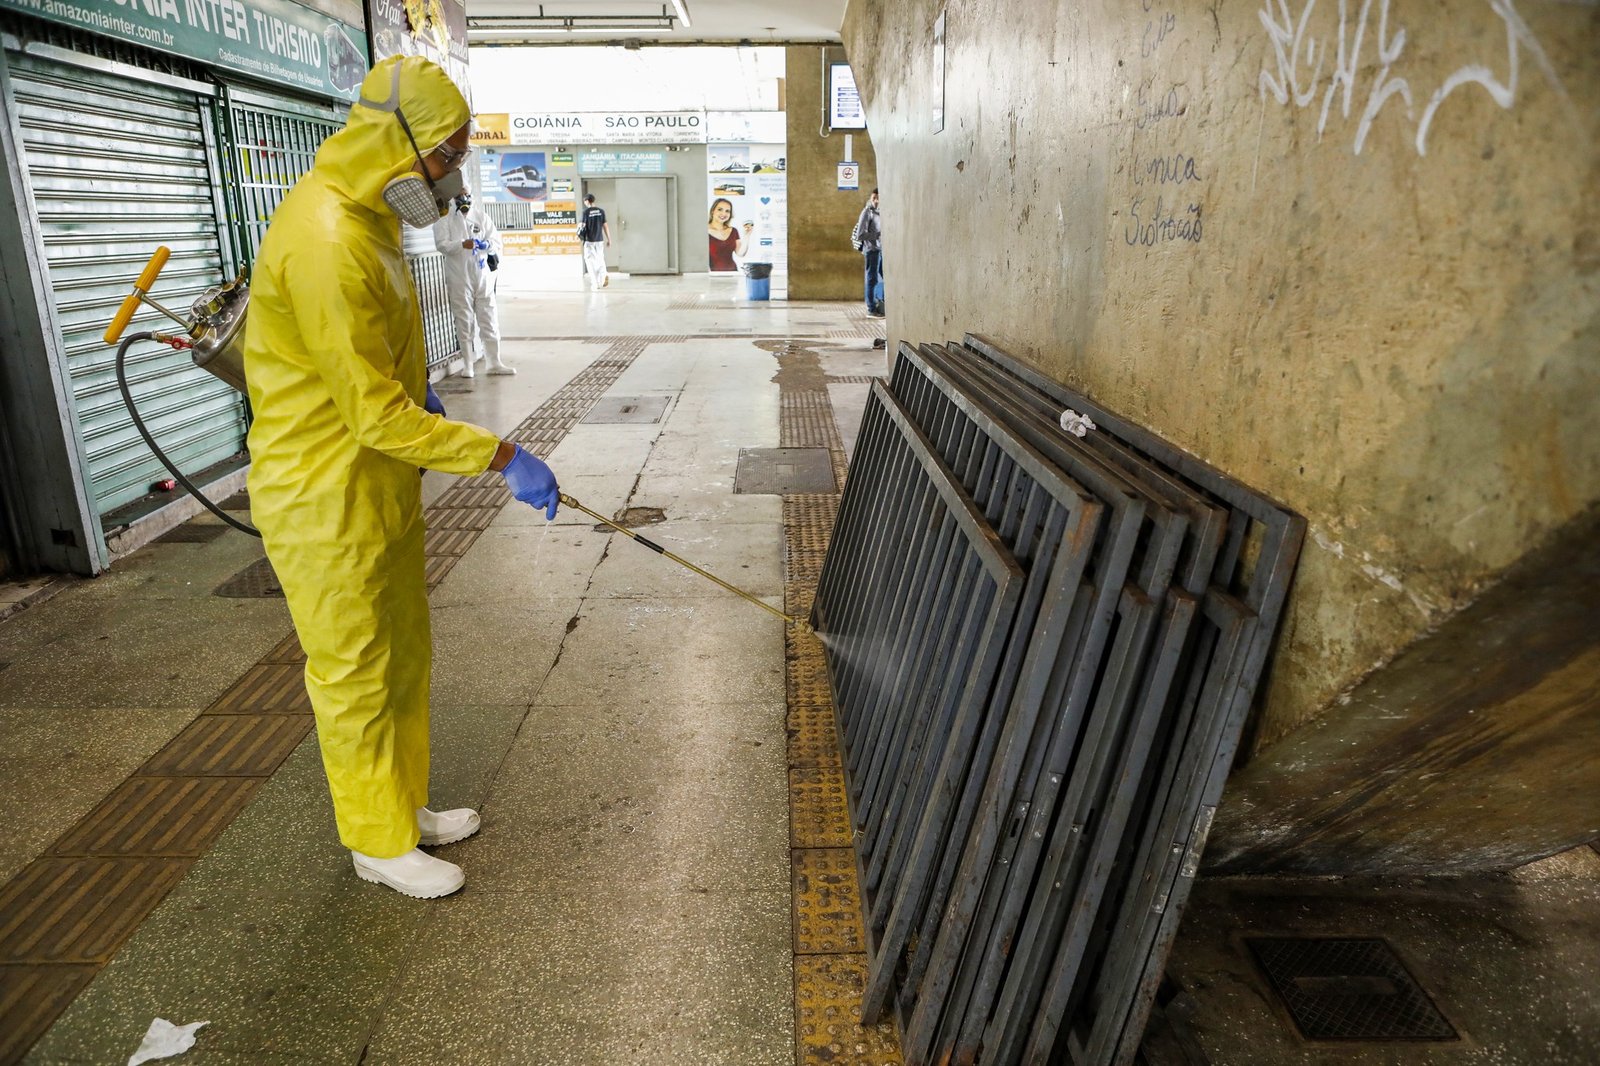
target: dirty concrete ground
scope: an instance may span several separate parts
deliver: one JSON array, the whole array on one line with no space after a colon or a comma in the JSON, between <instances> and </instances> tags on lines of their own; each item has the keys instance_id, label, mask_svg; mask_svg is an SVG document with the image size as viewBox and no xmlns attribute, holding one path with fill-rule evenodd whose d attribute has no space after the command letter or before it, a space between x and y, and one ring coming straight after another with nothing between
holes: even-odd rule
<instances>
[{"instance_id":1,"label":"dirty concrete ground","mask_svg":"<svg viewBox=\"0 0 1600 1066\"><path fill-rule=\"evenodd\" d=\"M28 1063L125 1061L154 1017L211 1023L185 1063L792 1063L794 1054L783 633L780 621L570 510L553 521L511 502L433 592L433 806L479 806L484 831L443 853L467 870L468 888L450 900L420 903L357 880L336 837L314 736L306 738L38 1044ZM652 540L782 607L781 497L732 492L739 450L778 445L778 361L754 339L799 339L841 378L841 410L858 409L884 358L854 305L740 304L732 280L615 278L604 292L540 285L501 293L503 347L517 377L448 378L439 388L450 415L506 432L607 349L592 338L646 337L650 342L606 395L665 397L659 422L577 424L548 458L566 491L602 514L642 516ZM158 543L0 624L0 780L0 879L20 871L290 632L282 599L218 599L211 589L259 557L258 543L231 533L206 543ZM427 473L424 499L433 500L457 479Z\"/></svg>"},{"instance_id":2,"label":"dirty concrete ground","mask_svg":"<svg viewBox=\"0 0 1600 1066\"><path fill-rule=\"evenodd\" d=\"M1202 880L1195 888L1168 969L1168 1017L1179 1039L1170 1043L1190 1051L1160 1062L1240 1066L1591 1066L1600 1062L1600 854L1585 846L1508 874L1400 880L1331 878L1308 880L1229 878ZM1459 1036L1443 1041L1306 1040L1249 947L1250 938L1382 938ZM1382 986L1349 1016L1355 1019L1384 1013L1395 991Z\"/></svg>"}]
</instances>

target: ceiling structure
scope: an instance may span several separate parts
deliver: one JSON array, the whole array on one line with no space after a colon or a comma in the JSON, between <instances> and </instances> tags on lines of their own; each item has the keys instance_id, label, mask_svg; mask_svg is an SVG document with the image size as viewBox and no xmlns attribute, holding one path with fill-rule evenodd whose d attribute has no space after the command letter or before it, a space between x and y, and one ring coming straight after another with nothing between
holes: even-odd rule
<instances>
[{"instance_id":1,"label":"ceiling structure","mask_svg":"<svg viewBox=\"0 0 1600 1066\"><path fill-rule=\"evenodd\" d=\"M661 0L655 3L630 0L566 0L536 4L521 0L468 0L469 39L473 45L610 44L643 45L827 43L837 43L847 0Z\"/></svg>"}]
</instances>

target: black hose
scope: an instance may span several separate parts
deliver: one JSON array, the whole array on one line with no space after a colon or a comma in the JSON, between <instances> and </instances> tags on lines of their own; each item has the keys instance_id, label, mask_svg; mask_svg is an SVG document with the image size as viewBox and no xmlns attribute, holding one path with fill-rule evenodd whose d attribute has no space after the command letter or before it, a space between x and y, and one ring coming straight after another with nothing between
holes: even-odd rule
<instances>
[{"instance_id":1,"label":"black hose","mask_svg":"<svg viewBox=\"0 0 1600 1066\"><path fill-rule=\"evenodd\" d=\"M256 537L262 537L259 531L229 515L203 494L177 467L162 451L145 425L136 408L125 376L125 363L126 353L131 344L138 341L154 339L154 334L147 331L126 336L119 346L116 354L115 371L118 386L125 404L139 433L152 452L174 477L178 483L212 513L237 530Z\"/></svg>"}]
</instances>

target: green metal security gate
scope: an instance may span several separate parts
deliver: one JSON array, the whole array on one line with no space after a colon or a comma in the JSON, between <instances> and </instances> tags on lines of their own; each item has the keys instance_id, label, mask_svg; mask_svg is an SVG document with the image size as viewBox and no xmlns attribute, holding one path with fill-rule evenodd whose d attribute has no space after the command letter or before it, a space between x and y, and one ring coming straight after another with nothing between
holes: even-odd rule
<instances>
[{"instance_id":1,"label":"green metal security gate","mask_svg":"<svg viewBox=\"0 0 1600 1066\"><path fill-rule=\"evenodd\" d=\"M222 89L219 111L224 129L224 187L228 200L228 209L243 267L253 262L275 210L291 188L310 169L317 149L342 123L333 109L271 100L231 87Z\"/></svg>"},{"instance_id":2,"label":"green metal security gate","mask_svg":"<svg viewBox=\"0 0 1600 1066\"><path fill-rule=\"evenodd\" d=\"M86 456L90 495L102 516L144 495L153 481L169 476L138 436L116 388L113 350L99 339L132 281L157 245L167 244L173 254L156 287L157 299L181 309L224 275L210 116L200 92L26 55L13 55L9 63L14 105L22 136L27 177L41 229L77 428ZM243 451L246 421L243 399L223 382L194 367L186 353L144 344L130 350L128 381L142 416L166 452L186 472L199 472ZM147 309L135 319L135 330L166 322Z\"/></svg>"},{"instance_id":3,"label":"green metal security gate","mask_svg":"<svg viewBox=\"0 0 1600 1066\"><path fill-rule=\"evenodd\" d=\"M288 191L311 166L320 143L343 124L342 114L311 106L269 101L235 88L224 88L219 107L227 145L223 154L228 207L243 265L252 263L272 216ZM429 367L441 365L455 354L459 345L447 302L442 258L431 250L431 236L424 234L410 242L424 250L407 256L422 313Z\"/></svg>"}]
</instances>

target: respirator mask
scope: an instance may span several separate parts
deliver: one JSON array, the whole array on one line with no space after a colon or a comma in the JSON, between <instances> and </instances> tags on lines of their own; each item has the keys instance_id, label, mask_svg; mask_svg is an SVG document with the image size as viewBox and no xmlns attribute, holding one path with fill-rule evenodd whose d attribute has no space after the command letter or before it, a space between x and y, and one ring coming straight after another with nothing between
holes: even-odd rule
<instances>
[{"instance_id":1,"label":"respirator mask","mask_svg":"<svg viewBox=\"0 0 1600 1066\"><path fill-rule=\"evenodd\" d=\"M382 195L385 202L407 225L421 229L430 227L447 213L452 199L461 193L465 187L460 170L453 170L436 181L429 180L425 174L411 172L391 180L383 189Z\"/></svg>"},{"instance_id":2,"label":"respirator mask","mask_svg":"<svg viewBox=\"0 0 1600 1066\"><path fill-rule=\"evenodd\" d=\"M363 106L393 114L403 130L416 158L418 171L410 171L389 181L382 190L382 199L404 223L418 229L429 228L448 212L452 200L466 191L460 165L472 149L464 149L448 161L456 163L454 168L435 181L429 176L426 163L404 115L399 106L401 69L398 63L394 69L390 92L387 100L377 101L362 96L358 102ZM448 146L432 149L435 153Z\"/></svg>"}]
</instances>

